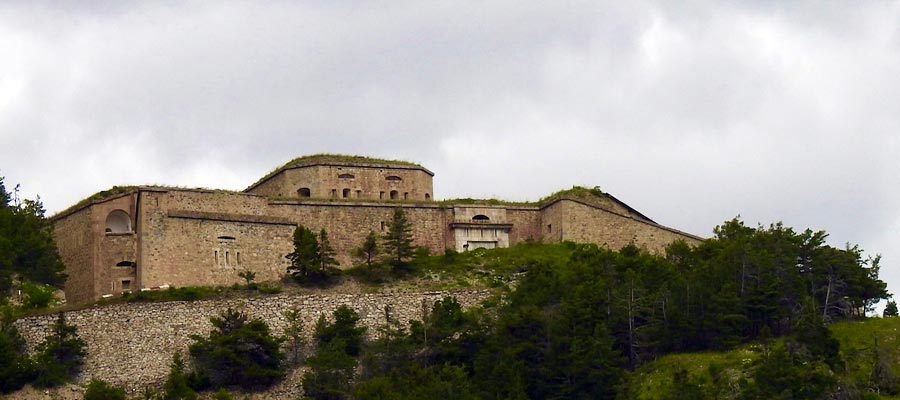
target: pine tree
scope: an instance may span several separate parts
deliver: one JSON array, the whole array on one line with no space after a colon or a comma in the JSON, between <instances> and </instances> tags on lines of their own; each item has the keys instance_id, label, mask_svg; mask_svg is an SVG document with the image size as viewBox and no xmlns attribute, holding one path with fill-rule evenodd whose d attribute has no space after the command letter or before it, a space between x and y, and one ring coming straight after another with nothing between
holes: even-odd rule
<instances>
[{"instance_id":1,"label":"pine tree","mask_svg":"<svg viewBox=\"0 0 900 400\"><path fill-rule=\"evenodd\" d=\"M59 313L51 329L51 333L38 347L38 353L36 357L36 375L35 386L42 387L53 387L58 386L70 380L80 369L84 361L86 343L77 335L77 327L68 324L63 313Z\"/></svg>"},{"instance_id":2,"label":"pine tree","mask_svg":"<svg viewBox=\"0 0 900 400\"><path fill-rule=\"evenodd\" d=\"M335 251L331 245L326 232L325 229L321 229L318 242L319 252L318 258L320 265L320 272L323 274L327 274L328 269L333 265L338 265L338 263L334 257Z\"/></svg>"},{"instance_id":3,"label":"pine tree","mask_svg":"<svg viewBox=\"0 0 900 400\"><path fill-rule=\"evenodd\" d=\"M189 336L195 342L188 347L197 375L207 376L214 387L236 385L246 388L267 387L279 380L285 375L282 366L283 354L280 348L280 339L273 336L267 323L261 319L250 320L245 313L229 308L219 316L210 318L211 323L215 329L211 331L208 336L193 335Z\"/></svg>"},{"instance_id":4,"label":"pine tree","mask_svg":"<svg viewBox=\"0 0 900 400\"><path fill-rule=\"evenodd\" d=\"M20 334L15 324L11 308L7 308L3 309L0 315L0 393L6 393L20 389L24 385L33 378L33 363L26 351L26 343L24 339Z\"/></svg>"},{"instance_id":5,"label":"pine tree","mask_svg":"<svg viewBox=\"0 0 900 400\"><path fill-rule=\"evenodd\" d=\"M887 303L883 312L883 317L887 318L888 317L897 317L898 315L898 308L896 302L890 299Z\"/></svg>"},{"instance_id":6,"label":"pine tree","mask_svg":"<svg viewBox=\"0 0 900 400\"><path fill-rule=\"evenodd\" d=\"M298 225L295 229L293 236L294 251L285 256L291 261L291 265L287 267L287 272L296 278L306 278L311 270L318 267L320 263L320 250L319 243L314 233L310 230L302 225Z\"/></svg>"},{"instance_id":7,"label":"pine tree","mask_svg":"<svg viewBox=\"0 0 900 400\"><path fill-rule=\"evenodd\" d=\"M302 316L298 308L293 308L282 313L287 321L287 325L284 329L284 337L287 342L290 356L289 361L294 365L299 365L302 361L303 354L302 353L306 343L305 337L303 334L304 326Z\"/></svg>"},{"instance_id":8,"label":"pine tree","mask_svg":"<svg viewBox=\"0 0 900 400\"><path fill-rule=\"evenodd\" d=\"M379 251L378 248L377 237L374 231L370 231L365 241L360 248L356 249L356 256L360 258L365 258L367 266L371 267L373 257L377 256Z\"/></svg>"},{"instance_id":9,"label":"pine tree","mask_svg":"<svg viewBox=\"0 0 900 400\"><path fill-rule=\"evenodd\" d=\"M0 298L5 297L12 284L13 276L17 275L28 281L50 285L61 288L66 278L63 264L52 236L52 226L45 216L45 211L39 198L32 200L18 200L18 185L12 194L7 192L3 182L3 177L0 177Z\"/></svg>"},{"instance_id":10,"label":"pine tree","mask_svg":"<svg viewBox=\"0 0 900 400\"><path fill-rule=\"evenodd\" d=\"M394 210L393 218L389 226L389 229L384 238L384 245L386 252L391 255L395 266L400 266L404 264L404 260L408 259L413 252L411 226L402 208L398 207Z\"/></svg>"},{"instance_id":11,"label":"pine tree","mask_svg":"<svg viewBox=\"0 0 900 400\"><path fill-rule=\"evenodd\" d=\"M160 397L164 400L194 400L198 398L198 394L189 386L189 381L185 363L180 352L176 352L170 365L170 370L163 387L164 394Z\"/></svg>"}]
</instances>

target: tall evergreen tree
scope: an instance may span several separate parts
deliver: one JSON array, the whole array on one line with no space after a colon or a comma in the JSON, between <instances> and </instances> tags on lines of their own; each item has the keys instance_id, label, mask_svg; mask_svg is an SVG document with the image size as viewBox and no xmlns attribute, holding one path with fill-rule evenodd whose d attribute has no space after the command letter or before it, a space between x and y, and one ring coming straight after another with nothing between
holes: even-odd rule
<instances>
[{"instance_id":1,"label":"tall evergreen tree","mask_svg":"<svg viewBox=\"0 0 900 400\"><path fill-rule=\"evenodd\" d=\"M285 256L291 261L291 265L287 267L287 272L296 278L304 278L308 276L311 270L317 268L320 264L320 249L318 241L315 234L310 230L302 225L297 225L293 235L293 239L294 251Z\"/></svg>"},{"instance_id":2,"label":"tall evergreen tree","mask_svg":"<svg viewBox=\"0 0 900 400\"><path fill-rule=\"evenodd\" d=\"M898 315L898 307L896 302L890 299L887 303L883 312L883 317L887 318L888 317L897 317Z\"/></svg>"},{"instance_id":3,"label":"tall evergreen tree","mask_svg":"<svg viewBox=\"0 0 900 400\"><path fill-rule=\"evenodd\" d=\"M15 325L11 310L7 308L0 317L0 393L5 393L17 390L24 386L28 381L32 379L33 369L33 364L27 355L24 338L20 334Z\"/></svg>"},{"instance_id":4,"label":"tall evergreen tree","mask_svg":"<svg viewBox=\"0 0 900 400\"><path fill-rule=\"evenodd\" d=\"M319 251L318 258L320 265L320 271L325 274L331 266L339 264L334 257L335 252L329 241L326 230L324 228L320 230L318 243Z\"/></svg>"},{"instance_id":5,"label":"tall evergreen tree","mask_svg":"<svg viewBox=\"0 0 900 400\"><path fill-rule=\"evenodd\" d=\"M279 347L280 340L272 335L269 326L261 319L248 320L246 314L229 308L218 317L212 317L210 321L215 329L206 337L198 335L190 335L194 342L189 348L196 370L200 375L207 376L215 387L230 385L238 385L244 388L267 387L283 377L284 373L281 364L284 356Z\"/></svg>"},{"instance_id":6,"label":"tall evergreen tree","mask_svg":"<svg viewBox=\"0 0 900 400\"><path fill-rule=\"evenodd\" d=\"M367 266L371 267L373 257L378 256L378 248L377 237L374 231L370 231L361 247L358 248L355 253L357 257L365 259Z\"/></svg>"},{"instance_id":7,"label":"tall evergreen tree","mask_svg":"<svg viewBox=\"0 0 900 400\"><path fill-rule=\"evenodd\" d=\"M413 253L411 226L407 218L405 213L401 207L394 208L392 221L390 222L388 231L384 238L384 245L386 252L392 256L392 261L395 266L401 266Z\"/></svg>"},{"instance_id":8,"label":"tall evergreen tree","mask_svg":"<svg viewBox=\"0 0 900 400\"><path fill-rule=\"evenodd\" d=\"M12 284L12 277L17 275L29 281L51 285L61 288L66 278L63 264L52 236L52 226L45 216L45 211L39 198L35 200L21 200L6 191L2 177L0 177L0 297L5 297Z\"/></svg>"}]
</instances>

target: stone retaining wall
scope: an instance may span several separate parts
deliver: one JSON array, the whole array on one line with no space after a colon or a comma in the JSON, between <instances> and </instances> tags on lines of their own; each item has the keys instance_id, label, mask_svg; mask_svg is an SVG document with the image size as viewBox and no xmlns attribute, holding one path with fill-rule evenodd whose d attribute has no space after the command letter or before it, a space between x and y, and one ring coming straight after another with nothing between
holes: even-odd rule
<instances>
[{"instance_id":1,"label":"stone retaining wall","mask_svg":"<svg viewBox=\"0 0 900 400\"><path fill-rule=\"evenodd\" d=\"M76 383L85 384L95 377L125 387L132 393L148 386L159 387L166 377L173 354L177 351L185 353L192 342L190 335L207 335L212 328L208 318L218 315L228 308L240 309L251 318L260 318L266 321L275 335L281 335L286 324L283 312L293 308L300 310L304 318L305 332L310 336L320 313L330 317L332 311L341 305L347 305L358 312L370 335L385 322L384 308L390 305L393 317L405 322L414 319L422 319L423 307L430 310L432 303L446 296L455 296L464 308L476 305L492 294L488 289L407 293L279 295L253 298L208 300L188 302L144 303L123 304L66 312L66 319L78 328L78 333L87 343L87 358L83 370L76 379ZM15 323L31 349L45 338L57 315L45 315L20 319ZM272 389L280 393L269 393L276 398L295 394L298 374L290 374L287 381Z\"/></svg>"}]
</instances>

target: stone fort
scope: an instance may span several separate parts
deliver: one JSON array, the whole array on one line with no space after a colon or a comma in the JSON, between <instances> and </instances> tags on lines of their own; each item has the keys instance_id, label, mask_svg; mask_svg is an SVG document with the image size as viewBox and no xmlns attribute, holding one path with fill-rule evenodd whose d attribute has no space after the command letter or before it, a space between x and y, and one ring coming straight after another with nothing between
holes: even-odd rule
<instances>
[{"instance_id":1,"label":"stone fort","mask_svg":"<svg viewBox=\"0 0 900 400\"><path fill-rule=\"evenodd\" d=\"M68 303L85 303L107 295L162 286L230 285L244 281L237 274L252 270L259 281L278 280L285 274L289 261L284 256L293 250L292 233L299 223L315 231L326 229L342 269L353 265L352 251L361 245L370 231L384 233L396 207L402 207L412 227L414 245L428 248L433 253L511 246L526 241L594 243L614 249L632 243L658 254L675 239L697 244L702 238L659 224L609 194L597 190L575 189L561 192L534 203L517 203L470 199L434 201L433 172L415 163L355 156L317 155L296 158L271 172L242 191L149 186L116 187L98 193L51 217L57 245L69 276L64 288Z\"/></svg>"}]
</instances>

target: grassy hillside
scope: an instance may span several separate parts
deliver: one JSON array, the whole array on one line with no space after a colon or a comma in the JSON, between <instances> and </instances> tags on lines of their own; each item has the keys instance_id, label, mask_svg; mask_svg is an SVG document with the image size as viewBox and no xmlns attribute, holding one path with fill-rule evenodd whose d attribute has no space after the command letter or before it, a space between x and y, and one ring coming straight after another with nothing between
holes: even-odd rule
<instances>
[{"instance_id":1,"label":"grassy hillside","mask_svg":"<svg viewBox=\"0 0 900 400\"><path fill-rule=\"evenodd\" d=\"M756 361L763 357L767 347L760 344L751 344L726 352L714 352L669 354L643 366L632 374L629 385L629 398L645 400L671 398L672 393L683 392L685 387L696 389L706 397L712 398L711 393L721 399L741 398L743 388L752 377L752 370ZM886 359L894 373L900 372L900 318L872 318L868 320L836 323L830 326L833 337L840 342L840 354L843 361L843 371L838 373L838 380L856 386L856 395L850 398L877 399L900 399L900 397L874 393L871 389L871 379L876 361L876 352ZM784 345L782 340L770 344L768 348Z\"/></svg>"}]
</instances>

